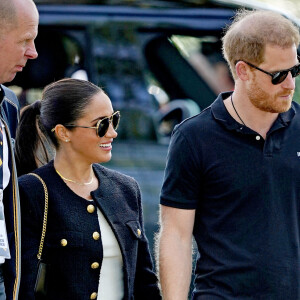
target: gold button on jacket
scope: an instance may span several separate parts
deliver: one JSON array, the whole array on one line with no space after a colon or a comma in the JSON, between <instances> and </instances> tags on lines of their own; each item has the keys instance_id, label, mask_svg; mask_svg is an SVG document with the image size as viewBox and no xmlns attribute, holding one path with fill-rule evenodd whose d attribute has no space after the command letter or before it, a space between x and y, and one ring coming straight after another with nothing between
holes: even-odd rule
<instances>
[{"instance_id":1,"label":"gold button on jacket","mask_svg":"<svg viewBox=\"0 0 300 300\"><path fill-rule=\"evenodd\" d=\"M91 294L90 299L96 299L97 297L97 293L95 292Z\"/></svg>"},{"instance_id":2,"label":"gold button on jacket","mask_svg":"<svg viewBox=\"0 0 300 300\"><path fill-rule=\"evenodd\" d=\"M67 244L68 243L66 239L61 239L61 241L60 241L62 246L65 247Z\"/></svg>"},{"instance_id":3,"label":"gold button on jacket","mask_svg":"<svg viewBox=\"0 0 300 300\"><path fill-rule=\"evenodd\" d=\"M99 263L97 262L95 262L91 264L91 268L94 269L100 268L99 267Z\"/></svg>"},{"instance_id":4,"label":"gold button on jacket","mask_svg":"<svg viewBox=\"0 0 300 300\"><path fill-rule=\"evenodd\" d=\"M93 213L95 210L95 206L91 204L87 206L87 210L89 213Z\"/></svg>"},{"instance_id":5,"label":"gold button on jacket","mask_svg":"<svg viewBox=\"0 0 300 300\"><path fill-rule=\"evenodd\" d=\"M93 235L93 239L95 240L99 240L100 236L99 232L94 232Z\"/></svg>"},{"instance_id":6,"label":"gold button on jacket","mask_svg":"<svg viewBox=\"0 0 300 300\"><path fill-rule=\"evenodd\" d=\"M141 230L139 229L137 229L137 232L138 236L141 236Z\"/></svg>"}]
</instances>

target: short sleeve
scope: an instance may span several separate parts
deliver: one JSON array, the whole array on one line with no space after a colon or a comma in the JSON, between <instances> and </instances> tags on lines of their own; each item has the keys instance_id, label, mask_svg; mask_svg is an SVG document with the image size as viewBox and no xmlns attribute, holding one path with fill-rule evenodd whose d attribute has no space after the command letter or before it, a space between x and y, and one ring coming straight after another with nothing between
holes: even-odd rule
<instances>
[{"instance_id":1,"label":"short sleeve","mask_svg":"<svg viewBox=\"0 0 300 300\"><path fill-rule=\"evenodd\" d=\"M185 209L195 209L198 204L201 186L201 175L199 159L197 156L198 152L192 144L192 138L188 139L180 129L178 126L174 131L171 139L167 157L166 169L165 170L164 180L160 197L160 202L162 205Z\"/></svg>"}]
</instances>

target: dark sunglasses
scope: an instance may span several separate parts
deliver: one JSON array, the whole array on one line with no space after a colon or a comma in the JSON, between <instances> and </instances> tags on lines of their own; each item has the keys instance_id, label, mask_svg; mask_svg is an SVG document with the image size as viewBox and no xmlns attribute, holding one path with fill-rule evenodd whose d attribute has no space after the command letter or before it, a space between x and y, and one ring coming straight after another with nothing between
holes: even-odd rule
<instances>
[{"instance_id":1,"label":"dark sunglasses","mask_svg":"<svg viewBox=\"0 0 300 300\"><path fill-rule=\"evenodd\" d=\"M284 70L273 73L268 72L248 62L244 61L242 62L244 62L250 66L272 77L272 79L271 81L273 85L276 85L281 83L285 80L288 75L288 74L290 71L293 78L298 76L300 73L300 64L296 65L293 67L289 69Z\"/></svg>"},{"instance_id":2,"label":"dark sunglasses","mask_svg":"<svg viewBox=\"0 0 300 300\"><path fill-rule=\"evenodd\" d=\"M66 127L72 127L89 128L96 129L96 132L97 136L102 137L106 134L111 123L115 131L116 130L117 130L121 116L119 111L117 111L108 117L105 117L97 122L96 126L92 127L84 126L69 124L63 125Z\"/></svg>"}]
</instances>

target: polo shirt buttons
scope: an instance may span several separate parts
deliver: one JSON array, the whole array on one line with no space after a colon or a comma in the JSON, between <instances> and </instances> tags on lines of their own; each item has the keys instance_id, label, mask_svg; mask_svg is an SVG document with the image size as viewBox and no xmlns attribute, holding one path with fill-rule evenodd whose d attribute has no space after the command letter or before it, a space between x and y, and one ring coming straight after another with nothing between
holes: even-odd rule
<instances>
[{"instance_id":1,"label":"polo shirt buttons","mask_svg":"<svg viewBox=\"0 0 300 300\"><path fill-rule=\"evenodd\" d=\"M99 240L100 236L99 232L94 232L93 235L92 235L94 240Z\"/></svg>"},{"instance_id":2,"label":"polo shirt buttons","mask_svg":"<svg viewBox=\"0 0 300 300\"><path fill-rule=\"evenodd\" d=\"M92 300L97 298L97 294L98 293L94 292L90 295L90 299L92 299Z\"/></svg>"},{"instance_id":3,"label":"polo shirt buttons","mask_svg":"<svg viewBox=\"0 0 300 300\"><path fill-rule=\"evenodd\" d=\"M88 213L93 213L95 210L95 206L91 204L87 206L87 209Z\"/></svg>"},{"instance_id":4,"label":"polo shirt buttons","mask_svg":"<svg viewBox=\"0 0 300 300\"><path fill-rule=\"evenodd\" d=\"M97 262L95 262L91 264L91 268L94 269L100 268L99 267L99 263Z\"/></svg>"},{"instance_id":5,"label":"polo shirt buttons","mask_svg":"<svg viewBox=\"0 0 300 300\"><path fill-rule=\"evenodd\" d=\"M60 245L64 247L67 246L67 242L68 243L66 239L61 239L60 243L62 244Z\"/></svg>"},{"instance_id":6,"label":"polo shirt buttons","mask_svg":"<svg viewBox=\"0 0 300 300\"><path fill-rule=\"evenodd\" d=\"M257 142L258 141L262 138L258 135L256 137Z\"/></svg>"}]
</instances>

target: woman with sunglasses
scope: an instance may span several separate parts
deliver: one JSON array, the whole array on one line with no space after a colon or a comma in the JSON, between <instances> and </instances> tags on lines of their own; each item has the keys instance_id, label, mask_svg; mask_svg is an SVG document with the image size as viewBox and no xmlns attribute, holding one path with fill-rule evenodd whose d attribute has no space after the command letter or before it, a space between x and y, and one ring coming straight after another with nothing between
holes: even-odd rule
<instances>
[{"instance_id":1,"label":"woman with sunglasses","mask_svg":"<svg viewBox=\"0 0 300 300\"><path fill-rule=\"evenodd\" d=\"M120 118L120 112L114 112L109 98L100 88L87 81L72 79L64 79L45 87L42 101L29 105L22 114L16 142L17 159L20 172L32 172L40 163L42 153L50 146L44 142L49 140L53 143L56 153L54 159L33 172L42 178L47 186L49 199L46 231L42 259L50 267L47 271L47 295L45 299L55 300L66 299L78 300L89 299L114 300L128 299L161 299L148 247L148 242L144 232L140 190L134 179L104 167L98 163L105 163L111 159L112 142L118 136L116 131ZM34 300L34 288L37 275L37 256L42 232L45 194L42 184L35 176L29 174L19 177L22 218L22 275L19 299Z\"/></svg>"}]
</instances>

